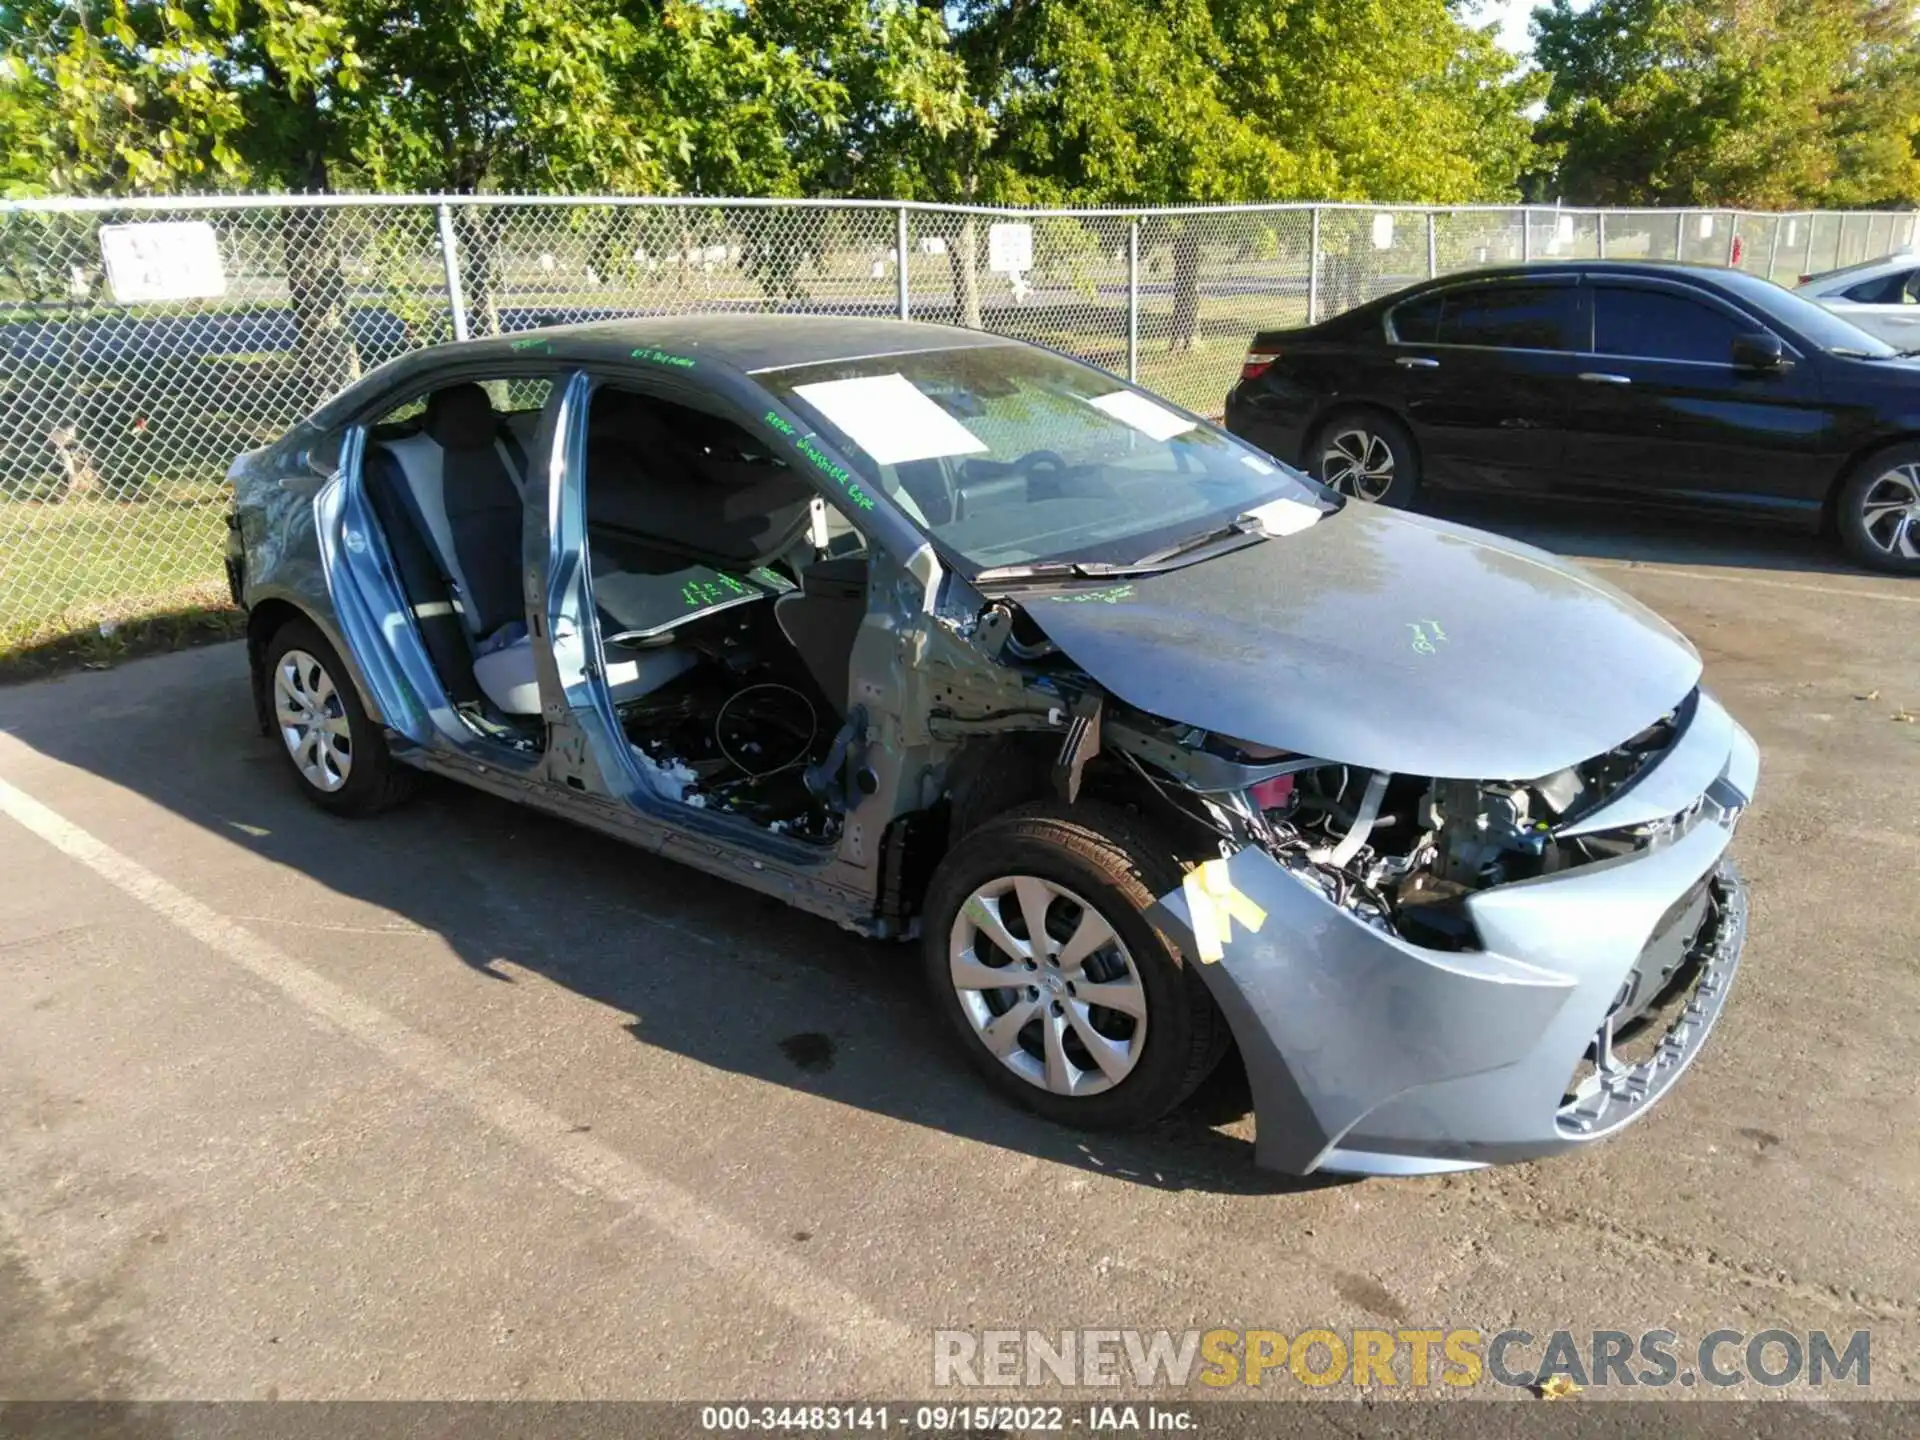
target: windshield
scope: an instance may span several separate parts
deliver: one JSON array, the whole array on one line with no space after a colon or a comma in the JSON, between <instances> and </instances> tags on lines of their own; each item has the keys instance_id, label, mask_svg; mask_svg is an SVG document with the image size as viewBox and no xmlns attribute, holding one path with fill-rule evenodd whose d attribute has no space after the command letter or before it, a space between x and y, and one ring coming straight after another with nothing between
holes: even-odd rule
<instances>
[{"instance_id":1,"label":"windshield","mask_svg":"<svg viewBox=\"0 0 1920 1440\"><path fill-rule=\"evenodd\" d=\"M1107 373L1025 345L1009 343L820 363L759 373L755 379L817 427L855 462L865 483L884 493L938 544L972 571L1046 561L1128 565L1281 498L1323 509L1326 492L1232 437L1125 385Z\"/></svg>"},{"instance_id":2,"label":"windshield","mask_svg":"<svg viewBox=\"0 0 1920 1440\"><path fill-rule=\"evenodd\" d=\"M1720 277L1733 292L1794 331L1811 344L1830 353L1879 359L1894 357L1901 352L1819 304L1762 278L1731 270Z\"/></svg>"}]
</instances>

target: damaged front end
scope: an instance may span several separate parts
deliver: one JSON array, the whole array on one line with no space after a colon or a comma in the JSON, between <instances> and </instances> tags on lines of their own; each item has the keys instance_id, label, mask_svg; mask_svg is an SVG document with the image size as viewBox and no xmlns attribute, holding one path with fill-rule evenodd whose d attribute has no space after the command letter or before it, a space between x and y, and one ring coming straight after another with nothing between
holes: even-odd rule
<instances>
[{"instance_id":1,"label":"damaged front end","mask_svg":"<svg viewBox=\"0 0 1920 1440\"><path fill-rule=\"evenodd\" d=\"M1600 756L1532 780L1469 781L1372 771L1176 726L1109 724L1107 737L1169 801L1218 834L1222 859L1207 866L1207 880L1162 897L1159 918L1187 940L1239 1040L1257 1103L1261 1163L1293 1172L1419 1173L1550 1154L1608 1133L1644 1111L1691 1061L1722 1005L1744 938L1744 890L1724 852L1758 775L1754 744L1711 697L1696 689L1656 723Z\"/></svg>"}]
</instances>

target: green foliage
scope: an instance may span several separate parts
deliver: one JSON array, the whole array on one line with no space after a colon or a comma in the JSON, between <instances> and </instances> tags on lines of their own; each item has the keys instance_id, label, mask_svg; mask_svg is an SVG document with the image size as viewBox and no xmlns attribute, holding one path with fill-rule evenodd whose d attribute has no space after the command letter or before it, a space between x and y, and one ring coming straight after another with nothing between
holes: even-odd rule
<instances>
[{"instance_id":1,"label":"green foliage","mask_svg":"<svg viewBox=\"0 0 1920 1440\"><path fill-rule=\"evenodd\" d=\"M1512 198L1533 156L1525 109L1540 97L1545 84L1538 76L1516 74L1515 63L1485 31L1463 23L1447 0L1214 0L1221 35L1230 61L1224 78L1230 103L1285 152L1289 164L1268 189L1274 197L1455 202Z\"/></svg>"},{"instance_id":2,"label":"green foliage","mask_svg":"<svg viewBox=\"0 0 1920 1440\"><path fill-rule=\"evenodd\" d=\"M1578 201L1750 205L1885 204L1920 196L1920 60L1911 8L1900 0L1554 0L1536 13L1539 71L1524 72L1451 0L395 0L0 0L0 187L9 193L146 193L269 188L861 195L997 203L1063 202L1114 206L1299 198L1471 201L1516 197L1525 180ZM764 257L769 276L788 274L790 259Z\"/></svg>"},{"instance_id":3,"label":"green foliage","mask_svg":"<svg viewBox=\"0 0 1920 1440\"><path fill-rule=\"evenodd\" d=\"M1920 58L1911 6L1891 0L1599 0L1578 10L1570 0L1556 0L1534 13L1538 63L1553 79L1538 138L1558 158L1557 187L1570 201L1771 207L1913 204L1920 193L1914 138L1920 131Z\"/></svg>"}]
</instances>

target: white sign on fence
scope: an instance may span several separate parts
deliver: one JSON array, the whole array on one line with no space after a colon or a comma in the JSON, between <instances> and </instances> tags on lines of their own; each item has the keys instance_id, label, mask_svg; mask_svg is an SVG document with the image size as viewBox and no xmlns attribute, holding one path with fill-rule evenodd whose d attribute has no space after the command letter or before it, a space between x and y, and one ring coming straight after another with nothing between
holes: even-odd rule
<instances>
[{"instance_id":1,"label":"white sign on fence","mask_svg":"<svg viewBox=\"0 0 1920 1440\"><path fill-rule=\"evenodd\" d=\"M132 223L102 226L99 233L102 257L111 293L116 303L127 304L218 297L227 293L217 238L211 225L204 221Z\"/></svg>"},{"instance_id":2,"label":"white sign on fence","mask_svg":"<svg viewBox=\"0 0 1920 1440\"><path fill-rule=\"evenodd\" d=\"M1032 268L1033 258L1032 227L1029 223L1005 222L992 224L989 229L989 269L994 272L1012 274L1023 272Z\"/></svg>"},{"instance_id":3,"label":"white sign on fence","mask_svg":"<svg viewBox=\"0 0 1920 1440\"><path fill-rule=\"evenodd\" d=\"M1372 243L1375 249L1384 250L1392 248L1394 231L1394 216L1390 213L1378 213L1372 217Z\"/></svg>"}]
</instances>

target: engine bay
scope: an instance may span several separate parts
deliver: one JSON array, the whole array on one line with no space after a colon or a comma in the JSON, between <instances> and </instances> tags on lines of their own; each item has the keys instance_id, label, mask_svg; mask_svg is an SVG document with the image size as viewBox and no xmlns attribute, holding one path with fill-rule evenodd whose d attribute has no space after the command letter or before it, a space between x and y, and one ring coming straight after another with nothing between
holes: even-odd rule
<instances>
[{"instance_id":1,"label":"engine bay","mask_svg":"<svg viewBox=\"0 0 1920 1440\"><path fill-rule=\"evenodd\" d=\"M1392 774L1321 761L1222 737L1188 735L1188 744L1261 778L1242 789L1200 795L1155 784L1166 796L1183 796L1187 813L1209 812L1203 822L1232 839L1260 844L1300 880L1361 922L1429 949L1468 950L1480 945L1463 901L1480 891L1631 853L1672 839L1684 817L1619 830L1568 835L1569 824L1599 808L1667 750L1685 717L1676 711L1610 751L1581 764L1532 781L1475 781Z\"/></svg>"}]
</instances>

